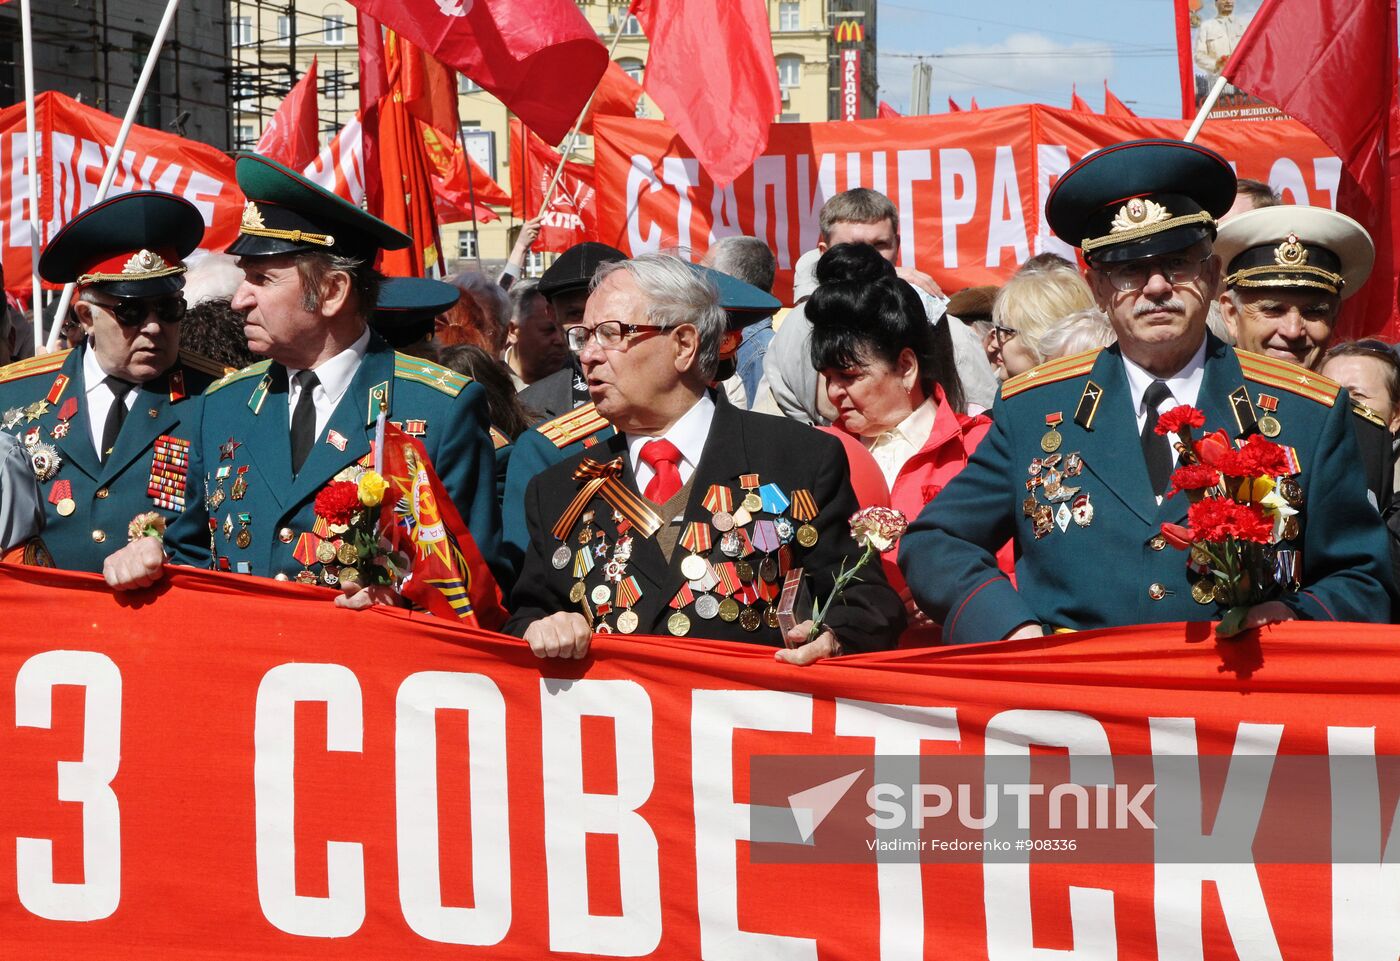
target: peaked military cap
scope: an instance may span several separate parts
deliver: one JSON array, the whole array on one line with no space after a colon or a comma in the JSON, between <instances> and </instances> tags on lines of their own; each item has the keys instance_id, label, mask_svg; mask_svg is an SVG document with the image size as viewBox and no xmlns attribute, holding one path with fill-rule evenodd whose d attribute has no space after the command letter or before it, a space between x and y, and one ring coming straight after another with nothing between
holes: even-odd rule
<instances>
[{"instance_id":1,"label":"peaked military cap","mask_svg":"<svg viewBox=\"0 0 1400 961\"><path fill-rule=\"evenodd\" d=\"M1228 287L1251 288L1290 288L1319 289L1345 298L1357 292L1367 279L1375 261L1375 249L1371 237L1361 225L1348 216L1326 208L1296 205L1281 205L1251 210L1231 218L1221 228L1214 248L1226 266L1225 282Z\"/></svg>"},{"instance_id":2,"label":"peaked military cap","mask_svg":"<svg viewBox=\"0 0 1400 961\"><path fill-rule=\"evenodd\" d=\"M236 160L235 171L238 184L247 199L237 239L226 250L234 256L257 256L316 251L371 258L381 249L395 250L407 247L411 238L353 204L278 163L256 154L243 154Z\"/></svg>"},{"instance_id":3,"label":"peaked military cap","mask_svg":"<svg viewBox=\"0 0 1400 961\"><path fill-rule=\"evenodd\" d=\"M1055 185L1046 201L1046 218L1057 237L1081 249L1086 259L1099 263L1116 263L1178 251L1215 235L1216 220L1230 209L1236 195L1236 176L1227 162L1213 151L1199 145L1172 140L1156 139L1117 143L1092 154L1070 167Z\"/></svg>"},{"instance_id":4,"label":"peaked military cap","mask_svg":"<svg viewBox=\"0 0 1400 961\"><path fill-rule=\"evenodd\" d=\"M114 297L123 299L157 297L183 289L185 268L183 261L202 241L205 228L203 217L192 203L180 197L160 191L138 191L110 198L79 213L54 236L41 255L38 271L44 280L57 284L76 283L79 287L93 286Z\"/></svg>"},{"instance_id":5,"label":"peaked military cap","mask_svg":"<svg viewBox=\"0 0 1400 961\"><path fill-rule=\"evenodd\" d=\"M370 326L396 349L415 343L433 331L435 318L458 302L460 295L459 289L453 285L438 280L422 278L388 278L382 283Z\"/></svg>"},{"instance_id":6,"label":"peaked military cap","mask_svg":"<svg viewBox=\"0 0 1400 961\"><path fill-rule=\"evenodd\" d=\"M769 293L731 275L699 265L691 264L692 269L715 284L719 292L720 305L728 315L730 329L740 329L771 315L781 308L781 302Z\"/></svg>"},{"instance_id":7,"label":"peaked military cap","mask_svg":"<svg viewBox=\"0 0 1400 961\"><path fill-rule=\"evenodd\" d=\"M579 290L587 290L598 267L605 263L629 259L625 253L609 245L596 242L583 242L570 248L558 257L542 275L537 289L549 300L562 293Z\"/></svg>"}]
</instances>

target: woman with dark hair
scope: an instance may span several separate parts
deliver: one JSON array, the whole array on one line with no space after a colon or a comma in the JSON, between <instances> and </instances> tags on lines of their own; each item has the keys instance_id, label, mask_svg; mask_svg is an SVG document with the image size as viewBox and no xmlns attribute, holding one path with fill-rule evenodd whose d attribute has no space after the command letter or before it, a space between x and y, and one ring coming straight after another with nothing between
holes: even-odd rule
<instances>
[{"instance_id":1,"label":"woman with dark hair","mask_svg":"<svg viewBox=\"0 0 1400 961\"><path fill-rule=\"evenodd\" d=\"M916 293L871 246L844 243L828 249L817 264L818 286L805 308L812 325L811 359L824 378L827 397L835 410L834 427L858 438L884 478L890 505L912 520L967 463L968 458L991 426L986 415L967 415L946 319L931 325ZM891 551L883 556L886 573L905 599L913 627L903 643L937 643L938 631L914 606ZM860 497L863 505L878 499L877 493Z\"/></svg>"}]
</instances>

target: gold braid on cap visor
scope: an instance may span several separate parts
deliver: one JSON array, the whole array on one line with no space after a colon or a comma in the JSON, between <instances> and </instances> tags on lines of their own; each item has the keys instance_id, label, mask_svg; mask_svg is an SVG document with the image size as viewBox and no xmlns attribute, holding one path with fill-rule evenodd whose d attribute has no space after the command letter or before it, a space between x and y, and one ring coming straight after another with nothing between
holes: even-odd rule
<instances>
[{"instance_id":1,"label":"gold braid on cap visor","mask_svg":"<svg viewBox=\"0 0 1400 961\"><path fill-rule=\"evenodd\" d=\"M1343 276L1315 267L1304 265L1287 267L1275 264L1247 268L1234 272L1225 278L1226 287L1266 288L1271 287L1307 287L1323 289L1335 294L1340 293L1344 283ZM1308 279L1313 276L1320 279Z\"/></svg>"},{"instance_id":2,"label":"gold braid on cap visor","mask_svg":"<svg viewBox=\"0 0 1400 961\"><path fill-rule=\"evenodd\" d=\"M1106 236L1084 239L1081 243L1081 249L1086 253L1108 245L1126 242L1153 235L1176 227L1194 224L1215 224L1215 220L1208 211L1200 211L1195 213L1174 217L1145 224L1141 226L1127 229L1116 229Z\"/></svg>"},{"instance_id":3,"label":"gold braid on cap visor","mask_svg":"<svg viewBox=\"0 0 1400 961\"><path fill-rule=\"evenodd\" d=\"M183 273L187 270L181 262L171 266L158 254L152 251L143 249L128 259L120 273L98 272L83 274L78 277L76 283L81 286L99 282L139 281Z\"/></svg>"},{"instance_id":4,"label":"gold braid on cap visor","mask_svg":"<svg viewBox=\"0 0 1400 961\"><path fill-rule=\"evenodd\" d=\"M304 242L327 247L333 246L335 241L333 235L308 232L298 229L288 230L267 227L255 203L250 200L246 205L240 223L240 234L299 242Z\"/></svg>"}]
</instances>

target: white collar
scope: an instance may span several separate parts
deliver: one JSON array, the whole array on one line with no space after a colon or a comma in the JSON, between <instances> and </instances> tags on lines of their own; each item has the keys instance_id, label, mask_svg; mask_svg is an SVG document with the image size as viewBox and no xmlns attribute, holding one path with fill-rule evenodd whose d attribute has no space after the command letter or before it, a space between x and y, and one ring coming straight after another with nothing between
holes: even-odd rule
<instances>
[{"instance_id":1,"label":"white collar","mask_svg":"<svg viewBox=\"0 0 1400 961\"><path fill-rule=\"evenodd\" d=\"M899 423L894 427L876 436L871 443L871 447L880 446L898 439L911 446L917 451L927 442L934 426L936 407L933 397L928 397Z\"/></svg>"},{"instance_id":2,"label":"white collar","mask_svg":"<svg viewBox=\"0 0 1400 961\"><path fill-rule=\"evenodd\" d=\"M664 439L670 441L679 451L683 460L691 471L697 466L709 434L715 411L715 404L707 392L698 399L696 403L663 434L658 437L631 433L626 434L628 458L635 474L638 468L641 447L651 440Z\"/></svg>"},{"instance_id":3,"label":"white collar","mask_svg":"<svg viewBox=\"0 0 1400 961\"><path fill-rule=\"evenodd\" d=\"M320 386L329 402L334 406L347 390L361 362L366 354L370 338L370 330L367 325L354 343L336 355L324 361L314 369ZM289 383L299 373L301 369L287 368Z\"/></svg>"},{"instance_id":4,"label":"white collar","mask_svg":"<svg viewBox=\"0 0 1400 961\"><path fill-rule=\"evenodd\" d=\"M1182 369L1169 377L1163 378L1157 377L1124 355L1122 356L1135 414L1141 419L1144 415L1143 405L1145 391L1156 380L1163 380L1170 391L1175 404L1196 406L1203 379L1207 337L1203 336L1202 342L1192 357Z\"/></svg>"},{"instance_id":5,"label":"white collar","mask_svg":"<svg viewBox=\"0 0 1400 961\"><path fill-rule=\"evenodd\" d=\"M90 343L83 347L83 363L84 393L89 396L100 387L106 390L111 391L105 381L108 375L102 368L96 356L96 352Z\"/></svg>"}]
</instances>

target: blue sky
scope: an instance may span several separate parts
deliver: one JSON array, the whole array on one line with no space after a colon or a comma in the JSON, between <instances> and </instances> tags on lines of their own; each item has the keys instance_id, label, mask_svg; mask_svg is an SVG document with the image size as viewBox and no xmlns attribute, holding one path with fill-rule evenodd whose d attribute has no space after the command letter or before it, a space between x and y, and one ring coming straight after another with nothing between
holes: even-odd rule
<instances>
[{"instance_id":1,"label":"blue sky","mask_svg":"<svg viewBox=\"0 0 1400 961\"><path fill-rule=\"evenodd\" d=\"M983 108L1030 102L1069 107L1072 83L1095 110L1103 109L1103 81L1140 116L1180 117L1181 109L1172 0L1002 0L973 4L957 0L879 0L878 15L880 97L904 113L909 107L914 59L897 54L934 55L930 110L943 113L950 95L965 108L972 96ZM1203 14L1213 15L1214 2L1205 0ZM1239 12L1258 6L1245 0Z\"/></svg>"}]
</instances>

